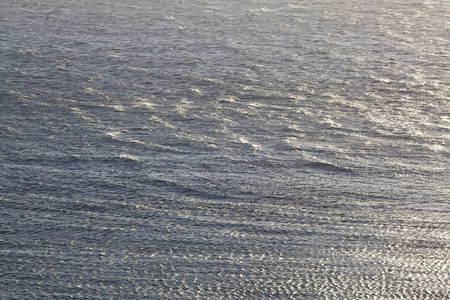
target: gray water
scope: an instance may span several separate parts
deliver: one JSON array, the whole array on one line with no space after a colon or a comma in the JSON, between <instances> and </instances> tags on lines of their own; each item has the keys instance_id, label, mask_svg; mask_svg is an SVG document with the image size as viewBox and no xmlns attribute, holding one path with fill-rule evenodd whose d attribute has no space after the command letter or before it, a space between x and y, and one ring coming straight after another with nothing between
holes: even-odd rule
<instances>
[{"instance_id":1,"label":"gray water","mask_svg":"<svg viewBox=\"0 0 450 300\"><path fill-rule=\"evenodd\" d=\"M348 0L257 0L127 0L39 0L2 0L0 10L0 299L410 299L450 299L450 5L447 0Z\"/></svg>"}]
</instances>

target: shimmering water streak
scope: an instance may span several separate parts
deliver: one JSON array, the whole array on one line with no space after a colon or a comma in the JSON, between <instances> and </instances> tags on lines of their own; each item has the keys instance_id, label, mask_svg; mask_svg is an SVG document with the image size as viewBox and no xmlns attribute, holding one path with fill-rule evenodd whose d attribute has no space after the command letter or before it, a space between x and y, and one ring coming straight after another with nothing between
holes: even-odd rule
<instances>
[{"instance_id":1,"label":"shimmering water streak","mask_svg":"<svg viewBox=\"0 0 450 300\"><path fill-rule=\"evenodd\" d=\"M450 128L448 6L444 1L332 1L299 2L295 1L169 1L133 1L124 3L111 1L7 1L0 4L1 30L0 154L1 256L1 299L43 298L230 298L445 299L449 294L449 132Z\"/></svg>"}]
</instances>

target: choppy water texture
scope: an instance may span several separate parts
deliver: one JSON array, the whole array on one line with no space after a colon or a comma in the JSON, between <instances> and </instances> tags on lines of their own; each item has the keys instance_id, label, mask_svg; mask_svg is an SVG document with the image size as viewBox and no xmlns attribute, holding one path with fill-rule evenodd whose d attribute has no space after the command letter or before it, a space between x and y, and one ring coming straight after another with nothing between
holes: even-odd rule
<instances>
[{"instance_id":1,"label":"choppy water texture","mask_svg":"<svg viewBox=\"0 0 450 300\"><path fill-rule=\"evenodd\" d=\"M236 0L119 1L115 0L22 1L4 0L0 2L0 194L0 298L157 299L278 299L449 299L450 289L450 91L449 24L450 6L447 0L350 1Z\"/></svg>"}]
</instances>

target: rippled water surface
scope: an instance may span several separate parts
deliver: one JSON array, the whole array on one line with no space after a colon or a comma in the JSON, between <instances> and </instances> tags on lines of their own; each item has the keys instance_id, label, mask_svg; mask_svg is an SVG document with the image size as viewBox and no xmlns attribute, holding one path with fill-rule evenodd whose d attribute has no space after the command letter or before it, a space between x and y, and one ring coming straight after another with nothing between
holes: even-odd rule
<instances>
[{"instance_id":1,"label":"rippled water surface","mask_svg":"<svg viewBox=\"0 0 450 300\"><path fill-rule=\"evenodd\" d=\"M444 299L450 297L450 6L446 0L345 1L243 0L98 1L76 0L3 0L0 5L0 299L144 299L288 299Z\"/></svg>"}]
</instances>

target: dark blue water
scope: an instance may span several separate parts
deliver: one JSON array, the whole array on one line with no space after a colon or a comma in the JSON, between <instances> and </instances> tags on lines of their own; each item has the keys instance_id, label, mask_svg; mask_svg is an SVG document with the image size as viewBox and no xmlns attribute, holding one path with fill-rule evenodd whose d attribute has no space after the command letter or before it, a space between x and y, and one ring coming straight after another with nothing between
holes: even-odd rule
<instances>
[{"instance_id":1,"label":"dark blue water","mask_svg":"<svg viewBox=\"0 0 450 300\"><path fill-rule=\"evenodd\" d=\"M291 1L242 1L184 0L164 1L69 0L7 1L0 2L0 299L242 299L444 299L450 296L450 75L449 4L445 0L425 1Z\"/></svg>"}]
</instances>

